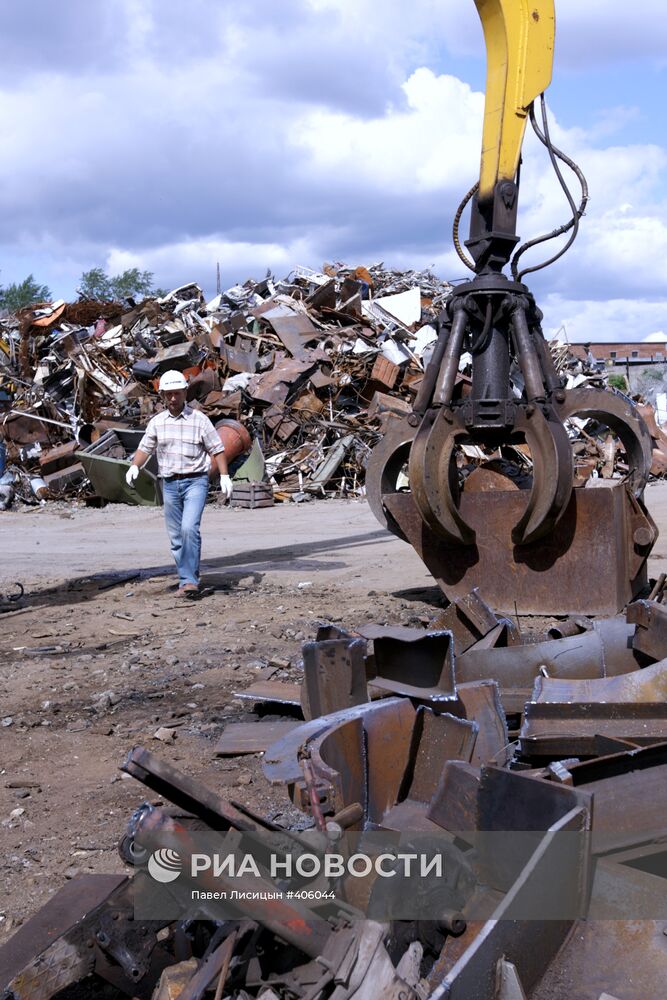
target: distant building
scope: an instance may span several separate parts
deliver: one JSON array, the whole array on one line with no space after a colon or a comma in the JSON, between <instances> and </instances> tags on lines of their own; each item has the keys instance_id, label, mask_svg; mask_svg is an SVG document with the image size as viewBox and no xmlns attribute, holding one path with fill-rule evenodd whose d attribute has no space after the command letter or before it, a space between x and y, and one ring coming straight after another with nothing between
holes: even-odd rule
<instances>
[{"instance_id":1,"label":"distant building","mask_svg":"<svg viewBox=\"0 0 667 1000\"><path fill-rule=\"evenodd\" d=\"M597 342L570 344L569 348L576 357L585 360L590 352L594 359L607 365L647 365L667 362L667 339L662 341L648 342Z\"/></svg>"}]
</instances>

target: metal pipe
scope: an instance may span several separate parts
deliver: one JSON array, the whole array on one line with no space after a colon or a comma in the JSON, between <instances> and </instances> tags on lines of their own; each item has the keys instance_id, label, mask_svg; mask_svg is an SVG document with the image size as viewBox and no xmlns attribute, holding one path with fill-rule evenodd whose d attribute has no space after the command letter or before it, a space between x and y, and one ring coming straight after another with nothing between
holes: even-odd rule
<instances>
[{"instance_id":1,"label":"metal pipe","mask_svg":"<svg viewBox=\"0 0 667 1000\"><path fill-rule=\"evenodd\" d=\"M447 910L442 913L437 922L440 928L446 931L453 936L459 936L464 933L467 927L467 923L462 913L452 910Z\"/></svg>"},{"instance_id":2,"label":"metal pipe","mask_svg":"<svg viewBox=\"0 0 667 1000\"><path fill-rule=\"evenodd\" d=\"M433 398L436 405L450 405L452 399L468 318L466 310L461 303L455 312L453 317L451 330L444 353Z\"/></svg>"},{"instance_id":3,"label":"metal pipe","mask_svg":"<svg viewBox=\"0 0 667 1000\"><path fill-rule=\"evenodd\" d=\"M442 325L432 357L427 367L416 396L413 407L413 413L423 416L430 404L451 331L451 324L447 323Z\"/></svg>"},{"instance_id":4,"label":"metal pipe","mask_svg":"<svg viewBox=\"0 0 667 1000\"><path fill-rule=\"evenodd\" d=\"M556 370L552 355L539 326L532 327L532 340L535 346L541 365L542 371L547 389L551 392L562 390L563 387L561 379Z\"/></svg>"},{"instance_id":5,"label":"metal pipe","mask_svg":"<svg viewBox=\"0 0 667 1000\"><path fill-rule=\"evenodd\" d=\"M48 418L38 416L34 414L23 411L19 411L13 409L8 411L8 412L3 420L3 425L6 421L8 416L15 415L54 425L69 430L73 437L76 437L76 433L70 424L68 424Z\"/></svg>"},{"instance_id":6,"label":"metal pipe","mask_svg":"<svg viewBox=\"0 0 667 1000\"><path fill-rule=\"evenodd\" d=\"M542 371L537 351L529 331L525 310L521 305L517 305L512 314L512 327L516 354L525 382L527 399L532 400L537 400L546 398Z\"/></svg>"},{"instance_id":7,"label":"metal pipe","mask_svg":"<svg viewBox=\"0 0 667 1000\"><path fill-rule=\"evenodd\" d=\"M507 329L491 326L488 335L483 338L483 342L477 350L473 349L472 372L472 399L477 400L503 400L508 398L510 394L509 384L510 356Z\"/></svg>"}]
</instances>

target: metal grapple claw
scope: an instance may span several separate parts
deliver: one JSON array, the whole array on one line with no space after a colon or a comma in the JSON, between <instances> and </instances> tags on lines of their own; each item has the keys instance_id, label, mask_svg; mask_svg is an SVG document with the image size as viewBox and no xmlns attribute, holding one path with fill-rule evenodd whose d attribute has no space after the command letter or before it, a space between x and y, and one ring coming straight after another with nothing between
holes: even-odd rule
<instances>
[{"instance_id":1,"label":"metal grapple claw","mask_svg":"<svg viewBox=\"0 0 667 1000\"><path fill-rule=\"evenodd\" d=\"M452 544L471 545L475 543L475 530L466 523L459 510L460 493L458 488L455 452L457 445L470 434L462 409L454 410L447 408L429 412L424 420L414 441L410 457L409 472L413 499L424 521L435 534ZM533 459L533 483L524 513L511 533L515 545L529 544L551 531L566 509L572 488L573 468L572 453L565 428L552 412L531 404L527 406L517 406L513 430L508 442L526 441Z\"/></svg>"},{"instance_id":2,"label":"metal grapple claw","mask_svg":"<svg viewBox=\"0 0 667 1000\"><path fill-rule=\"evenodd\" d=\"M624 395L614 390L603 390L585 387L579 387L565 392L563 401L555 404L555 410L560 420L564 421L574 416L597 420L617 434L626 452L629 470L628 481L635 497L641 496L648 481L652 458L652 447L650 434L647 426L634 403Z\"/></svg>"},{"instance_id":3,"label":"metal grapple claw","mask_svg":"<svg viewBox=\"0 0 667 1000\"><path fill-rule=\"evenodd\" d=\"M452 544L467 545L475 544L475 532L464 520L458 509L459 493L455 460L455 449L461 438L470 436L460 412L447 408L434 408L427 412L415 438L410 455L409 470L410 485L414 501L424 521L434 533Z\"/></svg>"},{"instance_id":4,"label":"metal grapple claw","mask_svg":"<svg viewBox=\"0 0 667 1000\"><path fill-rule=\"evenodd\" d=\"M517 545L529 544L543 537L553 529L565 511L571 495L573 476L573 456L567 433L563 425L551 410L544 411L540 406L518 407L515 431L522 435L530 450L533 463L533 482L525 512L512 531L512 541Z\"/></svg>"},{"instance_id":5,"label":"metal grapple claw","mask_svg":"<svg viewBox=\"0 0 667 1000\"><path fill-rule=\"evenodd\" d=\"M616 614L646 583L646 562L656 535L641 499L652 461L651 437L635 406L623 394L587 388L566 390L542 331L542 315L522 276L556 261L573 240L588 197L586 181L577 166L551 144L543 95L553 72L554 0L476 0L487 46L487 81L480 178L459 207L454 223L454 242L459 257L476 275L468 282L456 285L437 319L438 337L414 398L412 414L397 422L372 454L367 471L367 496L377 519L398 537L408 539L450 599L472 584L495 596L497 606L506 608L508 576L518 591L520 606L535 613L561 613L577 607L580 596L576 583L598 559L586 597L601 613ZM582 199L569 224L516 249L521 147L527 116L555 165L557 157L573 168L581 183ZM574 463L566 422L572 416L595 419L617 434L627 455L628 475L608 489L573 489ZM484 475L461 485L456 450L467 442L496 454L503 445L526 445L533 463L530 490L502 488L484 492ZM571 230L573 235L553 258L519 271L518 261L525 250ZM470 226L466 257L459 239L459 221L470 200ZM408 461L410 495L399 495L396 479ZM532 104L542 94L544 135L536 125ZM463 353L470 356L471 379L458 377ZM511 278L502 271L510 264Z\"/></svg>"},{"instance_id":6,"label":"metal grapple claw","mask_svg":"<svg viewBox=\"0 0 667 1000\"><path fill-rule=\"evenodd\" d=\"M408 461L411 447L418 427L410 425L406 418L397 418L391 422L390 428L373 450L369 459L366 471L366 495L371 510L378 521L393 534L406 541L404 533L387 510L383 498L397 492L397 481L401 471Z\"/></svg>"}]
</instances>

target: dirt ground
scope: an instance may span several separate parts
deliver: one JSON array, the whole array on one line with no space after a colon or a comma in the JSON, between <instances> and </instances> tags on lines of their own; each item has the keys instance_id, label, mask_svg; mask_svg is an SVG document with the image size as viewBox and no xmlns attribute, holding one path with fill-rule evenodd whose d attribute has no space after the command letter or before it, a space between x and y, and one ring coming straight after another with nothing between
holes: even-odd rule
<instances>
[{"instance_id":1,"label":"dirt ground","mask_svg":"<svg viewBox=\"0 0 667 1000\"><path fill-rule=\"evenodd\" d=\"M366 621L397 624L426 624L442 605L441 595L412 549L381 529L364 502L321 501L252 511L208 507L204 519L203 599L195 603L175 597L173 571L160 510L112 505L100 511L62 504L0 514L3 553L0 569L0 861L0 943L76 873L124 871L116 847L131 814L151 793L118 770L126 754L135 745L145 746L236 801L249 805L278 822L291 820L289 799L263 779L260 754L231 759L214 756L214 745L228 722L255 720L254 705L235 696L256 679L301 680L300 648L323 620L353 626ZM663 533L651 558L650 575L659 574L667 556L667 483L648 487L647 504ZM19 581L26 591L17 606L6 601ZM167 744L154 738L160 726L172 730L176 737Z\"/></svg>"}]
</instances>

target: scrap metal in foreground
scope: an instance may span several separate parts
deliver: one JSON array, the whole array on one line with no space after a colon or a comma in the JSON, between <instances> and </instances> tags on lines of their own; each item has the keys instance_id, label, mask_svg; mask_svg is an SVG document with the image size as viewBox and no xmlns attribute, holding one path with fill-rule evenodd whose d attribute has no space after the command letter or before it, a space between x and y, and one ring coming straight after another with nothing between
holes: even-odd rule
<instances>
[{"instance_id":1,"label":"scrap metal in foreground","mask_svg":"<svg viewBox=\"0 0 667 1000\"><path fill-rule=\"evenodd\" d=\"M268 781L282 785L304 817L298 829L283 830L139 747L131 751L123 768L170 806L141 805L130 819L119 850L135 872L127 877L88 876L67 884L0 952L2 1000L67 1000L91 997L196 998L208 995L322 1000L361 997L562 1000L657 1000L667 979L667 717L663 711L667 677L667 645L659 636L664 607L653 600L629 606L628 615L585 630L580 621L560 625L571 636L526 643L475 594L444 612L453 628L424 630L372 627L349 633L331 627L304 648L305 671L302 698L307 720L268 749L263 763ZM437 876L397 870L401 858L444 858ZM202 865L204 849L232 859L254 858L255 870ZM168 872L170 851L179 857L178 879L160 886L148 859L159 857ZM334 875L321 874L334 861Z\"/></svg>"}]
</instances>

